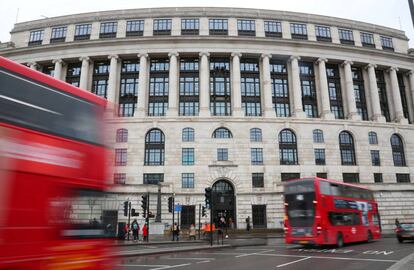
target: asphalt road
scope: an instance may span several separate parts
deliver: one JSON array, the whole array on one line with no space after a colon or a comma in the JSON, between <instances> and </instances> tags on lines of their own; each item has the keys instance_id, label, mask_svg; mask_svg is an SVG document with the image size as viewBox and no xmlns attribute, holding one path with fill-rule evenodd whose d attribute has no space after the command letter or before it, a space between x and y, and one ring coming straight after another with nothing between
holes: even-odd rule
<instances>
[{"instance_id":1,"label":"asphalt road","mask_svg":"<svg viewBox=\"0 0 414 270\"><path fill-rule=\"evenodd\" d=\"M283 239L269 239L266 246L232 248L217 250L199 251L160 255L154 255L143 257L130 257L125 259L120 262L120 269L129 270L150 270L173 269L222 270L232 269L243 270L282 269L308 270L313 269L321 269L360 270L372 269L379 270L386 269L395 263L414 252L414 242L407 242L400 245L395 238L386 238L370 243L363 243L348 245L342 248L338 249L332 247L314 248L303 248L302 246L290 245L288 246L283 243Z\"/></svg>"}]
</instances>

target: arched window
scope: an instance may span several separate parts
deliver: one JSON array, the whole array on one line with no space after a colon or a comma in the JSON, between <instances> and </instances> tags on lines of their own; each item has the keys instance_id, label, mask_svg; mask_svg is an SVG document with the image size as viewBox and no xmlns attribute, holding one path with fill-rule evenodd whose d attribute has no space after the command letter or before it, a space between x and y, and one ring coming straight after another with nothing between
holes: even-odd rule
<instances>
[{"instance_id":1,"label":"arched window","mask_svg":"<svg viewBox=\"0 0 414 270\"><path fill-rule=\"evenodd\" d=\"M261 142L262 140L262 133L261 129L257 128L253 128L251 129L250 130L250 141L253 142Z\"/></svg>"},{"instance_id":2,"label":"arched window","mask_svg":"<svg viewBox=\"0 0 414 270\"><path fill-rule=\"evenodd\" d=\"M158 129L151 129L151 130L147 132L145 139L145 156L144 165L164 165L165 140L164 135L162 131Z\"/></svg>"},{"instance_id":3,"label":"arched window","mask_svg":"<svg viewBox=\"0 0 414 270\"><path fill-rule=\"evenodd\" d=\"M368 133L369 139L369 144L374 145L378 144L377 133L372 131Z\"/></svg>"},{"instance_id":4,"label":"arched window","mask_svg":"<svg viewBox=\"0 0 414 270\"><path fill-rule=\"evenodd\" d=\"M323 143L324 141L323 131L319 129L315 129L314 131L313 129L313 142L316 143Z\"/></svg>"},{"instance_id":5,"label":"arched window","mask_svg":"<svg viewBox=\"0 0 414 270\"><path fill-rule=\"evenodd\" d=\"M396 134L393 134L391 137L391 143L393 158L394 166L406 166L406 162L405 158L404 149L403 143L401 138L400 135Z\"/></svg>"},{"instance_id":6,"label":"arched window","mask_svg":"<svg viewBox=\"0 0 414 270\"><path fill-rule=\"evenodd\" d=\"M296 137L295 133L289 129L283 129L279 134L279 142L280 164L283 165L294 165L298 164L297 144Z\"/></svg>"},{"instance_id":7,"label":"arched window","mask_svg":"<svg viewBox=\"0 0 414 270\"><path fill-rule=\"evenodd\" d=\"M222 127L221 128L217 128L213 133L213 138L231 138L233 137L231 131L226 128Z\"/></svg>"},{"instance_id":8,"label":"arched window","mask_svg":"<svg viewBox=\"0 0 414 270\"><path fill-rule=\"evenodd\" d=\"M194 140L194 129L192 128L184 128L182 131L182 141L185 142L193 142Z\"/></svg>"},{"instance_id":9,"label":"arched window","mask_svg":"<svg viewBox=\"0 0 414 270\"><path fill-rule=\"evenodd\" d=\"M128 140L128 130L126 129L118 129L116 132L116 141L117 143L122 142L127 142Z\"/></svg>"},{"instance_id":10,"label":"arched window","mask_svg":"<svg viewBox=\"0 0 414 270\"><path fill-rule=\"evenodd\" d=\"M344 165L356 165L356 159L355 154L354 141L352 136L349 132L345 131L342 131L339 136L339 142L341 157L341 164Z\"/></svg>"}]
</instances>

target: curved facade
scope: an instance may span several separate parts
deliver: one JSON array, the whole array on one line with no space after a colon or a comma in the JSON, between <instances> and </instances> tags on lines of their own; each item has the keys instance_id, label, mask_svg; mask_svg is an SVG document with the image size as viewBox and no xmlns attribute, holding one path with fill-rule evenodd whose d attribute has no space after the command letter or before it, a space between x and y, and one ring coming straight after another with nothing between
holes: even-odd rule
<instances>
[{"instance_id":1,"label":"curved facade","mask_svg":"<svg viewBox=\"0 0 414 270\"><path fill-rule=\"evenodd\" d=\"M291 178L317 175L334 179L364 184L376 191L384 230L392 230L395 217L401 220L414 218L414 187L411 180L414 173L414 56L408 48L408 39L402 31L365 23L330 17L279 11L227 8L159 8L99 12L65 16L16 24L11 33L11 42L0 44L0 54L104 97L118 105L117 116L110 121L119 129L113 137L116 159L114 181L119 184L114 188L113 198L117 203L110 207L116 211L127 197L134 198L133 207L140 208L138 198L143 192L151 192L151 210L156 213L158 182L161 188L162 222L169 223L171 215L167 210L167 197L175 192L176 202L184 206L181 219L184 225L198 221L198 204L204 204L204 189L209 186L222 195L218 197L215 216L223 213L232 218L237 227L244 228L246 219L249 215L255 227L280 228L283 220L282 181ZM119 210L118 221L124 219Z\"/></svg>"}]
</instances>

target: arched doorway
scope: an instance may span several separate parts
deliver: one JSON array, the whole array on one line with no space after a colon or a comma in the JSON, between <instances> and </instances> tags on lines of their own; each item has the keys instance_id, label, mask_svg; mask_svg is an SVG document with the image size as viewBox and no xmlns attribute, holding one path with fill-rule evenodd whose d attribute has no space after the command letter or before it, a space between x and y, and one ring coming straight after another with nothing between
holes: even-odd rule
<instances>
[{"instance_id":1,"label":"arched doorway","mask_svg":"<svg viewBox=\"0 0 414 270\"><path fill-rule=\"evenodd\" d=\"M213 184L212 191L213 218L213 219L216 224L221 217L223 217L226 219L226 223L230 226L230 222L231 220L235 229L236 227L236 210L234 188L230 182L226 180L220 180Z\"/></svg>"}]
</instances>

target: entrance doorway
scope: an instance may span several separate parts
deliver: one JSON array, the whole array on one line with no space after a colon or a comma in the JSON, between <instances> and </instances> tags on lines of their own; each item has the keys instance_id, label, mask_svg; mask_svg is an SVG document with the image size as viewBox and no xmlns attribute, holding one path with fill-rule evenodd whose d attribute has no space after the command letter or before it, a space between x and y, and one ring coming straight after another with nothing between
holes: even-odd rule
<instances>
[{"instance_id":1,"label":"entrance doorway","mask_svg":"<svg viewBox=\"0 0 414 270\"><path fill-rule=\"evenodd\" d=\"M193 223L195 226L195 206L193 205L182 205L181 217L180 221L182 222L180 224L182 229L188 229Z\"/></svg>"},{"instance_id":2,"label":"entrance doorway","mask_svg":"<svg viewBox=\"0 0 414 270\"><path fill-rule=\"evenodd\" d=\"M236 228L236 214L234 189L232 185L229 181L225 180L219 180L213 185L212 190L212 196L213 216L213 220L217 227L219 219L223 216L225 220L228 227L232 227L231 223L233 224L233 228Z\"/></svg>"}]
</instances>

